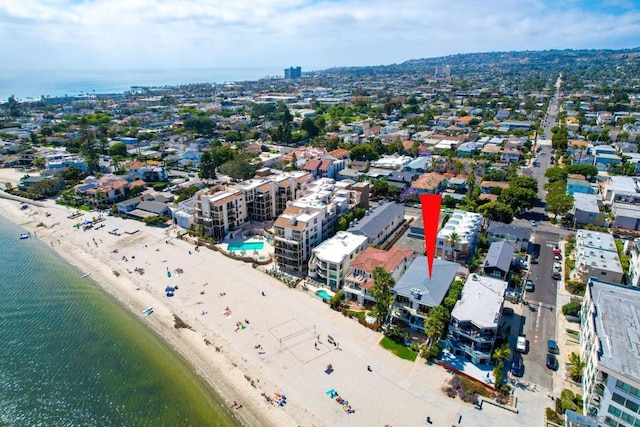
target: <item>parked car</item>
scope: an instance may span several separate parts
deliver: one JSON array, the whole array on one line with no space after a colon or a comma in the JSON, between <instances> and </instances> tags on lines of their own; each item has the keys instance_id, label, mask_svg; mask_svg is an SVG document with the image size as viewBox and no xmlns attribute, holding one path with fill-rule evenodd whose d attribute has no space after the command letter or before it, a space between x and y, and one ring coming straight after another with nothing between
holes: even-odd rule
<instances>
[{"instance_id":1,"label":"parked car","mask_svg":"<svg viewBox=\"0 0 640 427\"><path fill-rule=\"evenodd\" d=\"M504 307L502 310L502 314L505 315L513 315L514 313L514 309L509 307Z\"/></svg>"},{"instance_id":2,"label":"parked car","mask_svg":"<svg viewBox=\"0 0 640 427\"><path fill-rule=\"evenodd\" d=\"M558 369L558 361L555 355L549 353L547 354L546 363L546 367L554 371Z\"/></svg>"},{"instance_id":3,"label":"parked car","mask_svg":"<svg viewBox=\"0 0 640 427\"><path fill-rule=\"evenodd\" d=\"M533 281L528 279L528 280L525 281L525 291L529 292L533 292L535 290L535 286L533 282Z\"/></svg>"},{"instance_id":4,"label":"parked car","mask_svg":"<svg viewBox=\"0 0 640 427\"><path fill-rule=\"evenodd\" d=\"M561 272L557 271L553 271L551 277L555 280L560 280L561 278Z\"/></svg>"},{"instance_id":5,"label":"parked car","mask_svg":"<svg viewBox=\"0 0 640 427\"><path fill-rule=\"evenodd\" d=\"M560 262L556 261L553 264L553 270L556 271L560 272L562 270L562 266Z\"/></svg>"},{"instance_id":6,"label":"parked car","mask_svg":"<svg viewBox=\"0 0 640 427\"><path fill-rule=\"evenodd\" d=\"M562 259L562 255L560 254L555 254L554 256L554 260L557 261L561 261Z\"/></svg>"},{"instance_id":7,"label":"parked car","mask_svg":"<svg viewBox=\"0 0 640 427\"><path fill-rule=\"evenodd\" d=\"M559 354L559 348L555 340L548 340L548 352L552 354Z\"/></svg>"},{"instance_id":8,"label":"parked car","mask_svg":"<svg viewBox=\"0 0 640 427\"><path fill-rule=\"evenodd\" d=\"M511 368L511 372L514 376L521 377L523 376L524 367L523 360L522 356L518 353L515 353L512 360Z\"/></svg>"},{"instance_id":9,"label":"parked car","mask_svg":"<svg viewBox=\"0 0 640 427\"><path fill-rule=\"evenodd\" d=\"M520 352L521 353L525 353L527 350L527 342L526 335L519 335L517 339L516 347L516 351Z\"/></svg>"},{"instance_id":10,"label":"parked car","mask_svg":"<svg viewBox=\"0 0 640 427\"><path fill-rule=\"evenodd\" d=\"M535 220L531 220L530 223L532 227L537 227L537 222ZM534 164L535 166L535 163Z\"/></svg>"},{"instance_id":11,"label":"parked car","mask_svg":"<svg viewBox=\"0 0 640 427\"><path fill-rule=\"evenodd\" d=\"M556 255L561 253L561 252L558 246L557 245L553 247L553 254Z\"/></svg>"}]
</instances>

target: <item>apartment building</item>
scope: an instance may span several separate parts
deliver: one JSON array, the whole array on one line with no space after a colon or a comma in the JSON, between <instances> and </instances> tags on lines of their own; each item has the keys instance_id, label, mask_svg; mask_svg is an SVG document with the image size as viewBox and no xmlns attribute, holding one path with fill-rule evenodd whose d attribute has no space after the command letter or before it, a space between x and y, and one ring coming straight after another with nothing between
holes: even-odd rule
<instances>
[{"instance_id":1,"label":"apartment building","mask_svg":"<svg viewBox=\"0 0 640 427\"><path fill-rule=\"evenodd\" d=\"M341 289L349 272L351 262L367 248L367 238L364 236L341 231L334 236L326 240L313 249L312 253L308 266L308 274L311 279L328 287L335 291Z\"/></svg>"},{"instance_id":2,"label":"apartment building","mask_svg":"<svg viewBox=\"0 0 640 427\"><path fill-rule=\"evenodd\" d=\"M468 259L473 256L477 243L477 238L483 219L481 214L459 210L455 210L445 225L438 233L436 241L436 256L440 258L455 261Z\"/></svg>"},{"instance_id":3,"label":"apartment building","mask_svg":"<svg viewBox=\"0 0 640 427\"><path fill-rule=\"evenodd\" d=\"M448 329L448 335L445 343L449 350L456 355L463 356L475 364L489 364L496 340L498 327L504 302L504 296L507 286L507 282L502 280L478 275L474 273L468 276L463 288L461 299L457 302L452 311L450 323Z\"/></svg>"},{"instance_id":4,"label":"apartment building","mask_svg":"<svg viewBox=\"0 0 640 427\"><path fill-rule=\"evenodd\" d=\"M625 246L624 251L629 257L629 269L626 273L626 284L630 286L636 287L640 287L640 239L637 239L633 241L625 240Z\"/></svg>"},{"instance_id":5,"label":"apartment building","mask_svg":"<svg viewBox=\"0 0 640 427\"><path fill-rule=\"evenodd\" d=\"M340 216L359 203L359 193L352 191L330 179L320 179L310 183L307 187L305 195L290 203L285 210L275 221L273 229L276 261L278 268L297 273L306 273L313 248L334 234L336 219Z\"/></svg>"},{"instance_id":6,"label":"apartment building","mask_svg":"<svg viewBox=\"0 0 640 427\"><path fill-rule=\"evenodd\" d=\"M350 271L345 279L345 283L343 289L345 299L356 302L361 305L373 304L376 300L369 294L369 289L374 285L373 274L375 267L379 266L389 273L397 283L415 257L415 252L411 249L394 246L387 251L372 247L368 247L350 262Z\"/></svg>"},{"instance_id":7,"label":"apartment building","mask_svg":"<svg viewBox=\"0 0 640 427\"><path fill-rule=\"evenodd\" d=\"M638 315L640 311L640 289L633 287L626 287L590 278L583 302L581 313L580 339L581 343L581 356L586 365L583 372L582 388L584 414L598 421L598 425L630 427L640 425L640 351L638 347L640 340L640 323Z\"/></svg>"},{"instance_id":8,"label":"apartment building","mask_svg":"<svg viewBox=\"0 0 640 427\"><path fill-rule=\"evenodd\" d=\"M202 226L206 234L217 239L224 239L228 232L236 230L244 224L247 217L247 212L245 200L243 192L237 189L223 189L220 187L213 187L212 189L200 191L195 195L195 209L194 213L195 217L194 222L196 226Z\"/></svg>"},{"instance_id":9,"label":"apartment building","mask_svg":"<svg viewBox=\"0 0 640 427\"><path fill-rule=\"evenodd\" d=\"M576 270L586 281L589 277L614 283L623 283L624 277L624 273L617 250L614 237L607 233L598 232L586 230L578 230L576 234L576 243L575 247L576 259Z\"/></svg>"}]
</instances>

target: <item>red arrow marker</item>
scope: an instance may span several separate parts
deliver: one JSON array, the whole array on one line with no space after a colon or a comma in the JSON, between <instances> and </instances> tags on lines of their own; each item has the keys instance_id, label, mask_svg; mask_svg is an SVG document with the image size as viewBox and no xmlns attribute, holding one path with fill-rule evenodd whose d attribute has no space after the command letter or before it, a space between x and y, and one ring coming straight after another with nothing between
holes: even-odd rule
<instances>
[{"instance_id":1,"label":"red arrow marker","mask_svg":"<svg viewBox=\"0 0 640 427\"><path fill-rule=\"evenodd\" d=\"M422 212L426 253L428 261L428 268L430 280L432 278L433 260L434 260L437 234L438 230L441 202L442 198L440 194L424 194L420 196Z\"/></svg>"}]
</instances>

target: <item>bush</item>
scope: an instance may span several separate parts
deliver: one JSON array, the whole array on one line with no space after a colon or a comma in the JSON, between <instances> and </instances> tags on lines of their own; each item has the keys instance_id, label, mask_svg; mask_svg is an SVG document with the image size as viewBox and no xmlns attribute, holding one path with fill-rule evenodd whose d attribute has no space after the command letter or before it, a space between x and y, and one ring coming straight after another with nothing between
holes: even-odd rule
<instances>
[{"instance_id":1,"label":"bush","mask_svg":"<svg viewBox=\"0 0 640 427\"><path fill-rule=\"evenodd\" d=\"M572 302L570 302L564 305L563 304L562 311L563 315L568 316L574 316L578 317L580 314L581 307L581 303L576 301Z\"/></svg>"},{"instance_id":2,"label":"bush","mask_svg":"<svg viewBox=\"0 0 640 427\"><path fill-rule=\"evenodd\" d=\"M335 310L337 310L340 308L342 297L343 299L343 290L341 290L334 294L331 298L329 302L330 307Z\"/></svg>"},{"instance_id":3,"label":"bush","mask_svg":"<svg viewBox=\"0 0 640 427\"><path fill-rule=\"evenodd\" d=\"M567 281L566 284L567 290L571 293L575 295L578 295L583 296L585 292L586 288L586 283L582 281Z\"/></svg>"},{"instance_id":4,"label":"bush","mask_svg":"<svg viewBox=\"0 0 640 427\"><path fill-rule=\"evenodd\" d=\"M553 423L560 425L564 425L564 420L551 408L547 407L546 410L546 416L547 420Z\"/></svg>"},{"instance_id":5,"label":"bush","mask_svg":"<svg viewBox=\"0 0 640 427\"><path fill-rule=\"evenodd\" d=\"M579 331L567 328L566 331L567 333L572 335L577 336L579 335Z\"/></svg>"}]
</instances>

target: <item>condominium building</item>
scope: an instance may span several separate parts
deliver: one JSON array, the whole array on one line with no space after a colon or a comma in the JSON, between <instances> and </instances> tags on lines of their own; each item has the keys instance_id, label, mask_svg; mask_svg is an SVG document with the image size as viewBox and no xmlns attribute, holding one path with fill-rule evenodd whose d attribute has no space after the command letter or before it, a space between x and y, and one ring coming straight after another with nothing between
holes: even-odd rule
<instances>
[{"instance_id":1,"label":"condominium building","mask_svg":"<svg viewBox=\"0 0 640 427\"><path fill-rule=\"evenodd\" d=\"M335 234L335 223L338 217L344 214L359 202L356 192L336 184L334 180L328 179L320 179L310 183L307 187L305 195L290 203L283 213L276 219L273 229L276 261L278 268L298 273L306 273L312 250L323 241Z\"/></svg>"},{"instance_id":2,"label":"condominium building","mask_svg":"<svg viewBox=\"0 0 640 427\"><path fill-rule=\"evenodd\" d=\"M640 289L591 279L588 284L582 306L580 334L582 360L586 363L583 373L582 390L584 413L598 422L598 425L631 427L640 425L640 325Z\"/></svg>"},{"instance_id":3,"label":"condominium building","mask_svg":"<svg viewBox=\"0 0 640 427\"><path fill-rule=\"evenodd\" d=\"M447 339L445 343L452 353L463 356L475 364L489 364L495 343L500 319L504 302L504 296L507 286L507 282L499 279L474 274L469 275L463 287L461 299L457 302L452 310Z\"/></svg>"},{"instance_id":4,"label":"condominium building","mask_svg":"<svg viewBox=\"0 0 640 427\"><path fill-rule=\"evenodd\" d=\"M629 269L626 273L626 283L631 286L638 287L640 286L640 239L637 239L633 241L625 241L625 252L629 257Z\"/></svg>"},{"instance_id":5,"label":"condominium building","mask_svg":"<svg viewBox=\"0 0 640 427\"><path fill-rule=\"evenodd\" d=\"M576 234L576 243L575 247L576 259L576 271L586 280L591 277L613 283L623 283L624 278L624 274L616 246L614 237L607 233L598 232L587 230L578 230Z\"/></svg>"},{"instance_id":6,"label":"condominium building","mask_svg":"<svg viewBox=\"0 0 640 427\"><path fill-rule=\"evenodd\" d=\"M219 187L215 187L209 190L204 190L196 194L195 199L195 225L203 227L206 234L217 239L223 239L228 232L235 230L243 225L247 216L246 205L243 192L237 189L222 189Z\"/></svg>"},{"instance_id":7,"label":"condominium building","mask_svg":"<svg viewBox=\"0 0 640 427\"><path fill-rule=\"evenodd\" d=\"M445 225L438 233L436 241L436 257L455 261L468 259L473 257L477 243L477 237L481 226L483 218L481 214L459 210L455 210Z\"/></svg>"},{"instance_id":8,"label":"condominium building","mask_svg":"<svg viewBox=\"0 0 640 427\"><path fill-rule=\"evenodd\" d=\"M347 232L338 232L336 235L326 240L312 250L312 255L309 261L309 277L322 284L336 291L342 288L345 279L349 272L350 263L361 253L364 251L367 245L367 239L365 236L357 235Z\"/></svg>"},{"instance_id":9,"label":"condominium building","mask_svg":"<svg viewBox=\"0 0 640 427\"><path fill-rule=\"evenodd\" d=\"M387 251L372 247L368 247L350 262L350 272L345 279L345 283L343 288L345 299L356 302L361 305L373 304L375 300L368 291L374 285L373 274L375 267L381 267L390 274L397 283L415 257L415 252L411 249L394 246Z\"/></svg>"}]
</instances>

